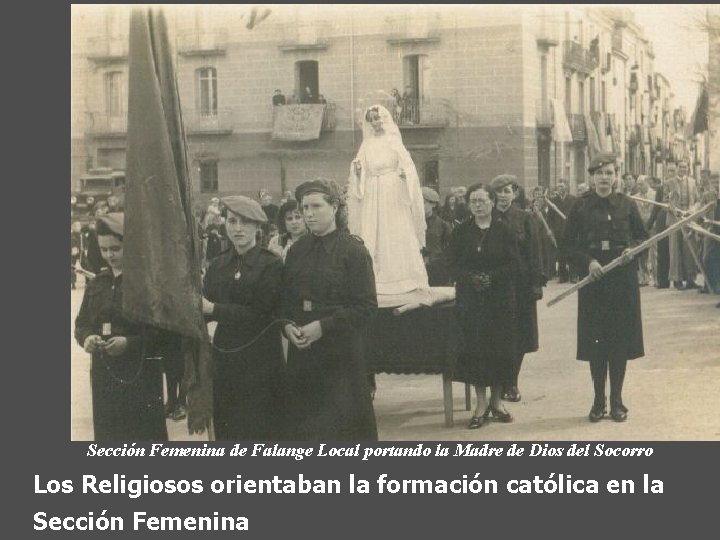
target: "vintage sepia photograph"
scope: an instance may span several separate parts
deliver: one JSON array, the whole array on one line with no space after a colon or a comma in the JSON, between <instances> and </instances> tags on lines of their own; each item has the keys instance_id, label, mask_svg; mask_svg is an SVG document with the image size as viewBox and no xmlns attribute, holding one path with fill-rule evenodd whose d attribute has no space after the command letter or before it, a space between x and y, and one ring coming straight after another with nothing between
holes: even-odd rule
<instances>
[{"instance_id":1,"label":"vintage sepia photograph","mask_svg":"<svg viewBox=\"0 0 720 540\"><path fill-rule=\"evenodd\" d=\"M720 7L714 4L372 5L108 5L71 6L71 351L71 440L107 442L158 441L720 441Z\"/></svg>"}]
</instances>

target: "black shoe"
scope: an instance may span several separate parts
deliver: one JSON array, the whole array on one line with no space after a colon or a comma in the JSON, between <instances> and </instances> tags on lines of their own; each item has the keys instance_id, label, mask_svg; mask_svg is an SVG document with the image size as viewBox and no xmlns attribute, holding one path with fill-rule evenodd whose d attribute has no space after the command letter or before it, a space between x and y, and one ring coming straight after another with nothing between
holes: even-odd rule
<instances>
[{"instance_id":1,"label":"black shoe","mask_svg":"<svg viewBox=\"0 0 720 540\"><path fill-rule=\"evenodd\" d=\"M499 422L506 423L510 423L514 420L512 416L509 412L500 410L490 406L490 409L494 418L496 418Z\"/></svg>"},{"instance_id":2,"label":"black shoe","mask_svg":"<svg viewBox=\"0 0 720 540\"><path fill-rule=\"evenodd\" d=\"M511 402L521 402L521 395L517 386L513 386L508 389L503 393L502 398L503 400Z\"/></svg>"},{"instance_id":3,"label":"black shoe","mask_svg":"<svg viewBox=\"0 0 720 540\"><path fill-rule=\"evenodd\" d=\"M694 281L687 281L685 286L685 290L696 289L699 287Z\"/></svg>"},{"instance_id":4,"label":"black shoe","mask_svg":"<svg viewBox=\"0 0 720 540\"><path fill-rule=\"evenodd\" d=\"M669 284L662 284L660 285L656 285L656 288L659 289L667 289L669 288Z\"/></svg>"},{"instance_id":5,"label":"black shoe","mask_svg":"<svg viewBox=\"0 0 720 540\"><path fill-rule=\"evenodd\" d=\"M477 429L481 427L487 423L489 419L491 409L489 406L485 411L482 416L473 416L469 424L468 425L468 429Z\"/></svg>"},{"instance_id":6,"label":"black shoe","mask_svg":"<svg viewBox=\"0 0 720 540\"><path fill-rule=\"evenodd\" d=\"M165 417L167 418L171 418L177 406L173 403L167 402L164 407Z\"/></svg>"},{"instance_id":7,"label":"black shoe","mask_svg":"<svg viewBox=\"0 0 720 540\"><path fill-rule=\"evenodd\" d=\"M184 405L178 405L173 412L172 411L171 418L175 421L179 421L184 419L188 416L187 415L186 409Z\"/></svg>"},{"instance_id":8,"label":"black shoe","mask_svg":"<svg viewBox=\"0 0 720 540\"><path fill-rule=\"evenodd\" d=\"M627 410L622 405L617 408L611 410L610 416L613 420L617 422L623 422L627 420Z\"/></svg>"},{"instance_id":9,"label":"black shoe","mask_svg":"<svg viewBox=\"0 0 720 540\"><path fill-rule=\"evenodd\" d=\"M684 290L684 288L682 282L674 282L674 288L677 290Z\"/></svg>"},{"instance_id":10,"label":"black shoe","mask_svg":"<svg viewBox=\"0 0 720 540\"><path fill-rule=\"evenodd\" d=\"M607 412L606 405L605 403L599 403L595 402L592 407L588 417L589 417L590 422L595 423L600 421L604 417Z\"/></svg>"}]
</instances>

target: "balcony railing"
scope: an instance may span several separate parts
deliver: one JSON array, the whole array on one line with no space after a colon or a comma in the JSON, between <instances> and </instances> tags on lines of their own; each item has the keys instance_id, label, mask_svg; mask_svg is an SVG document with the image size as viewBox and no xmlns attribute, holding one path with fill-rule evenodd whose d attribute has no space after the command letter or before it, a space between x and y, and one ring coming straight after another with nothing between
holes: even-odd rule
<instances>
[{"instance_id":1,"label":"balcony railing","mask_svg":"<svg viewBox=\"0 0 720 540\"><path fill-rule=\"evenodd\" d=\"M554 124L553 116L552 115L550 105L550 101L546 100L538 99L536 102L536 124L538 128L552 128Z\"/></svg>"},{"instance_id":2,"label":"balcony railing","mask_svg":"<svg viewBox=\"0 0 720 540\"><path fill-rule=\"evenodd\" d=\"M585 142L587 139L587 133L584 116L581 114L568 114L568 121L572 136L574 142Z\"/></svg>"},{"instance_id":3,"label":"balcony railing","mask_svg":"<svg viewBox=\"0 0 720 540\"><path fill-rule=\"evenodd\" d=\"M397 101L389 100L381 104L390 111L396 124L401 127L444 127L449 125L450 113L446 100L434 98L423 98L419 100L416 98L405 98Z\"/></svg>"},{"instance_id":4,"label":"balcony railing","mask_svg":"<svg viewBox=\"0 0 720 540\"><path fill-rule=\"evenodd\" d=\"M187 131L192 134L212 134L223 135L232 133L234 125L234 110L229 108L221 108L213 111L192 110L184 113L184 119Z\"/></svg>"},{"instance_id":5,"label":"balcony railing","mask_svg":"<svg viewBox=\"0 0 720 540\"><path fill-rule=\"evenodd\" d=\"M581 44L574 41L565 41L564 46L563 63L566 68L582 73L589 74L597 68L599 63L599 57L597 51L592 51L584 48Z\"/></svg>"},{"instance_id":6,"label":"balcony railing","mask_svg":"<svg viewBox=\"0 0 720 540\"><path fill-rule=\"evenodd\" d=\"M88 131L91 135L100 136L124 136L127 132L127 112L114 113L102 112L89 112L90 120Z\"/></svg>"},{"instance_id":7,"label":"balcony railing","mask_svg":"<svg viewBox=\"0 0 720 540\"><path fill-rule=\"evenodd\" d=\"M228 34L227 30L219 30L212 32L208 32L193 30L178 32L177 43L177 49L179 54L184 56L205 55L223 55L227 46L228 38Z\"/></svg>"},{"instance_id":8,"label":"balcony railing","mask_svg":"<svg viewBox=\"0 0 720 540\"><path fill-rule=\"evenodd\" d=\"M109 36L105 35L88 38L87 45L87 58L92 61L97 62L105 62L126 60L128 56L128 36Z\"/></svg>"}]
</instances>

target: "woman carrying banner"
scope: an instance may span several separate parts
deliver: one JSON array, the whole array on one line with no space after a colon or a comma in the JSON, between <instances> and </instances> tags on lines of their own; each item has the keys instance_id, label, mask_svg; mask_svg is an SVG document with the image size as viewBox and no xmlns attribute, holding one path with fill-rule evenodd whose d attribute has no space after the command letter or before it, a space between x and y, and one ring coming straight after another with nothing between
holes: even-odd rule
<instances>
[{"instance_id":1,"label":"woman carrying banner","mask_svg":"<svg viewBox=\"0 0 720 540\"><path fill-rule=\"evenodd\" d=\"M648 236L634 201L624 194L612 191L616 181L616 158L614 154L601 154L593 158L588 169L595 182L595 191L579 199L569 212L564 238L565 247L584 277L590 275L594 282L581 289L578 296L577 345L577 359L589 362L595 397L589 416L591 423L601 420L607 412L605 389L609 370L610 388L610 414L613 420L621 422L626 420L628 411L621 398L627 360L644 356L640 297L636 262L626 257L623 264L604 275L602 267L618 257L624 256L629 249L645 240Z\"/></svg>"},{"instance_id":2,"label":"woman carrying banner","mask_svg":"<svg viewBox=\"0 0 720 540\"><path fill-rule=\"evenodd\" d=\"M283 365L280 333L276 327L261 333L272 322L278 299L282 275L282 258L257 244L257 232L267 219L259 203L245 196L229 196L221 200L227 209L226 230L233 247L213 260L205 276L204 285L203 312L208 319L218 321L213 341L213 358L215 363L213 412L216 440L262 440L282 438L282 387Z\"/></svg>"},{"instance_id":3,"label":"woman carrying banner","mask_svg":"<svg viewBox=\"0 0 720 540\"><path fill-rule=\"evenodd\" d=\"M131 323L122 316L122 288L124 215L120 213L109 213L98 218L96 227L97 239L101 255L108 267L99 272L95 279L88 282L83 301L75 322L75 336L78 342L92 357L91 377L94 436L96 441L167 441L163 398L161 366L157 359L149 359L151 344L142 326Z\"/></svg>"},{"instance_id":4,"label":"woman carrying banner","mask_svg":"<svg viewBox=\"0 0 720 540\"><path fill-rule=\"evenodd\" d=\"M374 105L366 110L363 120L363 142L351 168L347 198L349 227L350 232L361 237L372 258L378 294L388 295L405 293L414 290L428 287L428 279L421 253L424 246L426 225L422 193L416 169L411 157L403 144L400 132L388 111L380 105Z\"/></svg>"}]
</instances>

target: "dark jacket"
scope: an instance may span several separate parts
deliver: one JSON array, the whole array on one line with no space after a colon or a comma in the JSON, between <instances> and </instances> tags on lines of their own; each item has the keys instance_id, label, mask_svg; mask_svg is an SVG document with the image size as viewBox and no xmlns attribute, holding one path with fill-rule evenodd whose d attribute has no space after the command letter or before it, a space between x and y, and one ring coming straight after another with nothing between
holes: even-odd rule
<instances>
[{"instance_id":1,"label":"dark jacket","mask_svg":"<svg viewBox=\"0 0 720 540\"><path fill-rule=\"evenodd\" d=\"M521 343L520 352L524 353L537 351L539 347L539 339L536 303L542 296L542 287L547 283L547 277L543 273L539 235L535 222L530 213L520 209L513 205L506 212L493 209L493 219L505 223L514 234L517 241L520 256L519 261L517 279L517 296Z\"/></svg>"},{"instance_id":2,"label":"dark jacket","mask_svg":"<svg viewBox=\"0 0 720 540\"><path fill-rule=\"evenodd\" d=\"M633 359L644 355L640 298L637 276L637 263L634 259L630 264L616 268L597 281L586 286L578 292L577 359L590 360L594 358L619 359ZM582 198L570 211L563 241L565 248L576 264L582 277L587 275L590 262L595 259L603 266L621 255L624 249L635 246L648 237L634 201L624 194L613 193L604 199L592 191L588 196Z\"/></svg>"},{"instance_id":3,"label":"dark jacket","mask_svg":"<svg viewBox=\"0 0 720 540\"><path fill-rule=\"evenodd\" d=\"M289 250L286 257L283 281L282 316L295 321L299 327L319 319L323 336L306 349L300 350L290 344L288 352L287 375L289 421L291 438L299 440L377 440L377 431L366 371L362 337L364 330L377 309L375 282L370 255L360 239L343 231L337 230L323 237L308 234L296 241Z\"/></svg>"},{"instance_id":4,"label":"dark jacket","mask_svg":"<svg viewBox=\"0 0 720 540\"><path fill-rule=\"evenodd\" d=\"M456 302L458 319L463 332L463 341L454 376L455 380L483 386L511 385L513 363L519 349L517 283L520 258L516 236L505 223L494 220L487 231L482 232L471 218L454 229L448 255L452 275L456 283ZM490 277L490 287L480 291L474 281L483 273Z\"/></svg>"},{"instance_id":5,"label":"dark jacket","mask_svg":"<svg viewBox=\"0 0 720 540\"><path fill-rule=\"evenodd\" d=\"M152 355L152 346L149 332L144 332L142 326L133 323L122 317L122 275L115 278L110 270L106 269L99 273L96 278L88 282L80 309L75 321L75 338L81 347L89 335L99 335L105 340L116 335L127 338L127 348L121 356L111 357L99 352L93 353L91 372L94 436L96 441L138 441L167 440L162 390L162 374L159 361L146 358Z\"/></svg>"},{"instance_id":6,"label":"dark jacket","mask_svg":"<svg viewBox=\"0 0 720 540\"><path fill-rule=\"evenodd\" d=\"M450 241L452 231L452 227L434 211L431 216L426 218L426 244L423 250L423 257L426 262L426 267L430 286L448 286L452 284L447 268L447 262L445 253Z\"/></svg>"},{"instance_id":7,"label":"dark jacket","mask_svg":"<svg viewBox=\"0 0 720 540\"><path fill-rule=\"evenodd\" d=\"M218 322L213 341L213 355L215 366L214 389L214 423L218 440L277 439L282 437L283 408L281 398L283 366L279 326L273 327L251 344L254 339L273 321L279 298L282 274L282 259L263 247L256 246L241 256L233 249L228 250L212 261L204 279L204 296L216 305L210 319ZM233 350L247 345L245 349L238 351Z\"/></svg>"}]
</instances>

